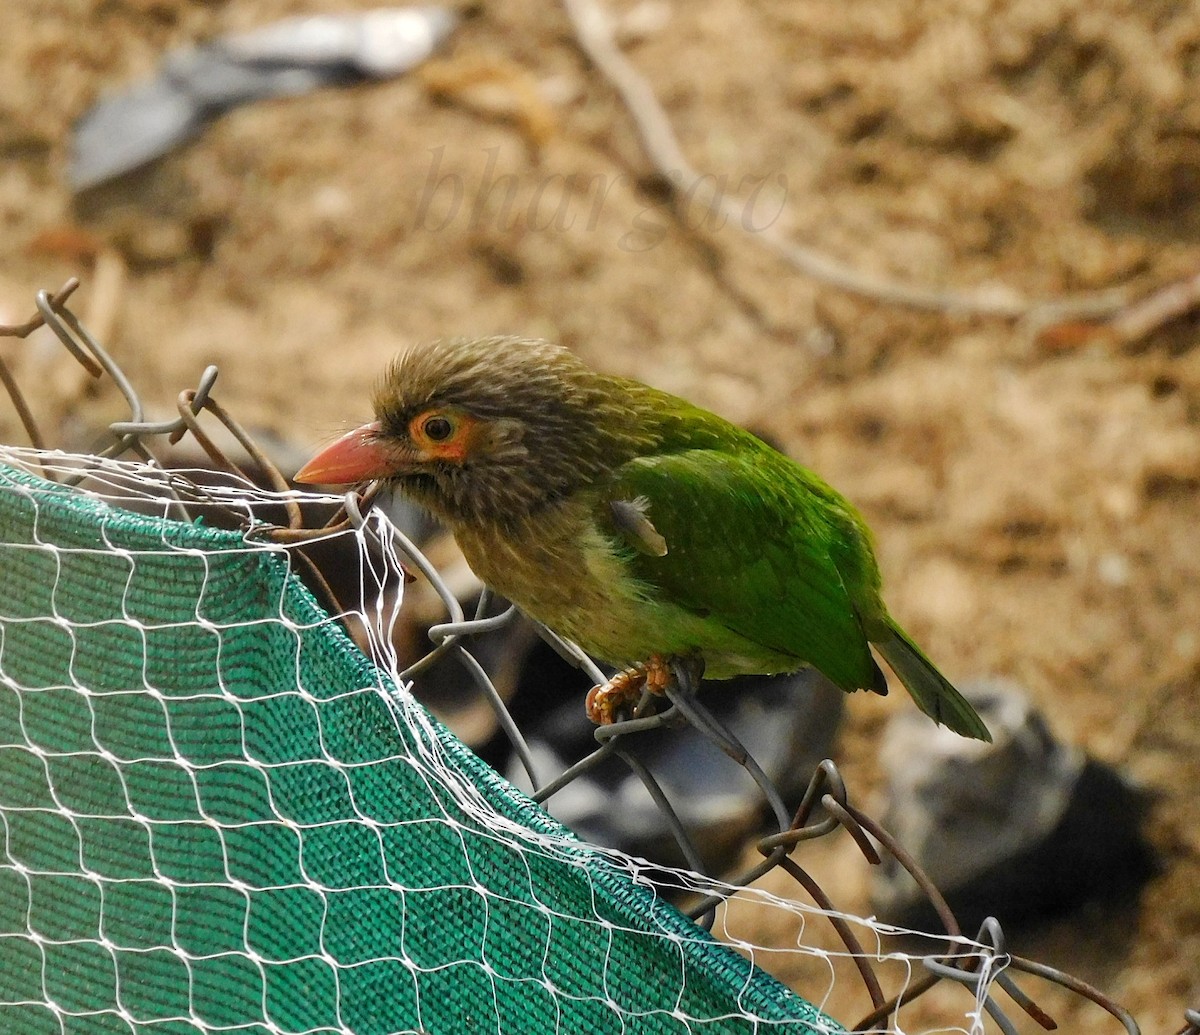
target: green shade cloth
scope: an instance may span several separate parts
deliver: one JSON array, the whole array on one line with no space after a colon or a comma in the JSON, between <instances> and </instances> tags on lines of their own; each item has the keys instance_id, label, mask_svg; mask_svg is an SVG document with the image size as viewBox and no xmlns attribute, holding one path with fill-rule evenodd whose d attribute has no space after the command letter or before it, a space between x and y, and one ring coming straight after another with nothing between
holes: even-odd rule
<instances>
[{"instance_id":1,"label":"green shade cloth","mask_svg":"<svg viewBox=\"0 0 1200 1035\"><path fill-rule=\"evenodd\" d=\"M601 854L580 843L436 724L357 649L293 576L284 551L246 543L240 534L140 515L8 468L0 472L0 1032L174 1035L313 1033L659 1033L841 1030L808 1003L710 937Z\"/></svg>"}]
</instances>

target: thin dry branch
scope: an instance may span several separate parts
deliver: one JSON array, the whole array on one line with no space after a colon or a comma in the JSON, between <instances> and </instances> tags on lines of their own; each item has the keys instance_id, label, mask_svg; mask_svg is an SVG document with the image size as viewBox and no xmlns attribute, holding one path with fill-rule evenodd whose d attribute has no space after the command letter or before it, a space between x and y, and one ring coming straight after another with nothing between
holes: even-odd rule
<instances>
[{"instance_id":1,"label":"thin dry branch","mask_svg":"<svg viewBox=\"0 0 1200 1035\"><path fill-rule=\"evenodd\" d=\"M615 90L630 115L643 150L655 172L671 185L685 184L691 202L704 204L799 272L829 286L881 302L923 310L960 313L1027 320L1036 328L1070 319L1101 318L1128 304L1128 290L1118 289L1032 302L1017 291L1003 287L963 291L915 284L860 269L809 246L789 240L775 225L751 229L743 225L745 201L718 191L715 177L702 175L686 159L666 113L646 78L630 63L615 42L610 19L597 0L562 0L580 49Z\"/></svg>"},{"instance_id":2,"label":"thin dry branch","mask_svg":"<svg viewBox=\"0 0 1200 1035\"><path fill-rule=\"evenodd\" d=\"M1056 351L1066 351L1099 341L1118 346L1134 345L1168 324L1194 313L1200 306L1200 272L1176 281L1169 283L1146 296L1117 309L1106 322L1088 321L1068 321L1044 327L1039 334L1039 343L1045 348Z\"/></svg>"}]
</instances>

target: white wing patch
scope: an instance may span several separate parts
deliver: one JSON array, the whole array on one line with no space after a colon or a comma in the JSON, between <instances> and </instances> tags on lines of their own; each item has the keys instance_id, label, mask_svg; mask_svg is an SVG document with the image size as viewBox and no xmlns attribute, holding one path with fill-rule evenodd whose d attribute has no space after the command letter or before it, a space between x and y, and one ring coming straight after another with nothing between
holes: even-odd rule
<instances>
[{"instance_id":1,"label":"white wing patch","mask_svg":"<svg viewBox=\"0 0 1200 1035\"><path fill-rule=\"evenodd\" d=\"M609 500L609 506L618 529L632 546L640 552L655 557L665 556L668 552L667 542L654 526L647 515L649 501L644 495L631 500Z\"/></svg>"}]
</instances>

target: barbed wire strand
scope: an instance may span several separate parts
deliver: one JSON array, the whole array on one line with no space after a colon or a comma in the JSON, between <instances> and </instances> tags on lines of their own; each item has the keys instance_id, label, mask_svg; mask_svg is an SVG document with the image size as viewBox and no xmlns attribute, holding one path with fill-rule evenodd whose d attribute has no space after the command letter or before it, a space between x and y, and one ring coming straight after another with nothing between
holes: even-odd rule
<instances>
[{"instance_id":1,"label":"barbed wire strand","mask_svg":"<svg viewBox=\"0 0 1200 1035\"><path fill-rule=\"evenodd\" d=\"M179 494L184 492L196 502L221 506L202 485L162 468L142 439L164 437L173 443L190 433L218 470L254 484L199 425L202 412L221 423L253 460L285 506L287 526L270 525L244 515L247 537L265 536L284 546L297 547L352 530L372 563L388 568L388 556L394 556L406 581L416 572L427 579L450 619L428 629L433 648L398 674L411 682L438 659L450 655L462 664L490 707L541 802L614 756L620 758L646 789L690 867L714 889L691 912L710 924L718 906L774 868L787 872L827 916L852 957L873 1007L854 1030L865 1030L896 1013L939 982L963 983L1006 1035L1016 1030L990 991L997 986L1044 1028L1054 1028L1054 1021L1012 980L1010 971L1042 978L1097 1004L1134 1035L1140 1030L1129 1013L1088 983L1045 964L1005 952L1002 927L993 917L986 920L973 947L983 954L968 957L934 954L923 958L926 974L909 982L898 995L887 998L869 956L821 885L791 855L803 842L845 830L871 865L881 862L877 845L910 874L936 913L950 941L964 941L956 917L930 878L890 833L850 801L844 779L832 760L818 764L794 814L789 816L777 789L734 733L695 697L694 673L685 666L675 669L676 685L668 689L668 708L647 692L629 718L596 729L597 749L546 783L538 782L530 748L486 670L468 649L465 641L502 630L517 617L514 606L489 617L490 594L484 591L471 618L419 546L394 525L387 530L393 555L377 539L365 516L379 498L379 485L346 494L338 511L320 528L308 528L285 477L212 395L217 368L206 368L195 389L179 393L177 419L147 422L142 401L120 367L64 304L79 283L73 277L56 294L37 293L37 314L24 324L0 328L0 335L24 337L45 323L92 376L109 375L128 404L132 418L109 425L114 441L97 458L131 452L155 466L161 490L188 512ZM758 786L779 830L756 842L763 861L726 882L704 873L701 854L650 766L628 749L629 739L647 730L689 725L745 769ZM539 626L538 633L563 658L603 683L605 674L576 645ZM27 406L14 380L0 376L32 441L45 443ZM1200 1011L1188 1009L1179 1035L1200 1035Z\"/></svg>"},{"instance_id":2,"label":"barbed wire strand","mask_svg":"<svg viewBox=\"0 0 1200 1035\"><path fill-rule=\"evenodd\" d=\"M46 449L46 442L39 425L6 360L0 356L0 381L13 404L24 430L33 448L40 451ZM31 319L20 325L0 325L0 337L25 338L44 325L44 318L39 310ZM49 300L52 307L61 307L80 285L80 280L71 277ZM76 352L73 343L68 343L68 348L85 369L92 373L92 361L86 355ZM43 476L49 478L49 473L39 460L39 468Z\"/></svg>"},{"instance_id":3,"label":"barbed wire strand","mask_svg":"<svg viewBox=\"0 0 1200 1035\"><path fill-rule=\"evenodd\" d=\"M398 551L425 577L452 618L451 622L434 626L427 631L435 649L399 674L401 679L411 680L439 658L452 652L470 675L487 700L533 786L539 785L532 752L487 673L471 653L461 645L460 641L465 632L478 628L490 632L507 625L515 614L515 607L494 618L479 617L468 621L459 602L435 568L408 536L399 529L392 528ZM355 507L355 493L348 493L344 501L349 512Z\"/></svg>"}]
</instances>

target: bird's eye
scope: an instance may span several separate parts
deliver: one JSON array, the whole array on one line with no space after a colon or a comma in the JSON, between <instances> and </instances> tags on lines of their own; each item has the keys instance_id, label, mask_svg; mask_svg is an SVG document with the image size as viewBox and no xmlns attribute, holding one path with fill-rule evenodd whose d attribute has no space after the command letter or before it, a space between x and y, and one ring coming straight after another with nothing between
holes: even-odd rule
<instances>
[{"instance_id":1,"label":"bird's eye","mask_svg":"<svg viewBox=\"0 0 1200 1035\"><path fill-rule=\"evenodd\" d=\"M437 414L426 419L421 426L422 431L429 440L436 442L441 442L447 440L453 434L454 426L448 418Z\"/></svg>"}]
</instances>

